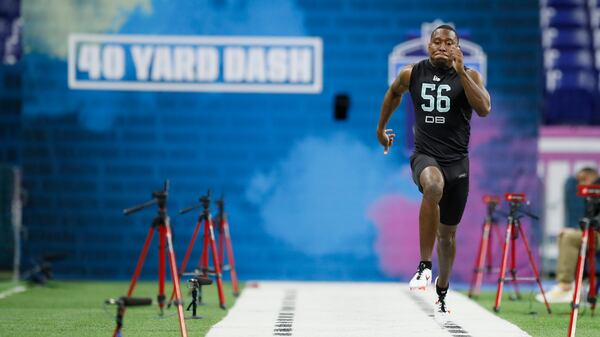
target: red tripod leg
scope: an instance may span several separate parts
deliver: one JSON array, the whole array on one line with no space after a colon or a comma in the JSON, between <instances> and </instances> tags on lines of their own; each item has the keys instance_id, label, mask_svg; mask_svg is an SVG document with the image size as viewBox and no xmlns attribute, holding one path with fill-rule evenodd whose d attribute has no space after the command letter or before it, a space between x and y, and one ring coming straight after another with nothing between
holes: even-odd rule
<instances>
[{"instance_id":1,"label":"red tripod leg","mask_svg":"<svg viewBox=\"0 0 600 337\"><path fill-rule=\"evenodd\" d=\"M210 234L209 224L209 220L205 218L204 221L203 244L199 264L199 268L205 276L208 274L208 248L210 240L209 236Z\"/></svg>"},{"instance_id":2,"label":"red tripod leg","mask_svg":"<svg viewBox=\"0 0 600 337\"><path fill-rule=\"evenodd\" d=\"M209 215L207 223L209 228L210 238L210 242L213 258L213 262L216 276L220 306L223 309L225 309L225 301L222 282L222 277L219 258L217 251L216 243L214 235L214 231L212 221ZM208 260L208 253L206 257Z\"/></svg>"},{"instance_id":3,"label":"red tripod leg","mask_svg":"<svg viewBox=\"0 0 600 337\"><path fill-rule=\"evenodd\" d=\"M508 258L508 251L509 251L512 239L512 233L514 225L512 220L509 222L507 227L505 241L503 251L501 264L496 297L495 301L494 310L495 312L499 312L501 303L505 274L506 270L506 266Z\"/></svg>"},{"instance_id":4,"label":"red tripod leg","mask_svg":"<svg viewBox=\"0 0 600 337\"><path fill-rule=\"evenodd\" d=\"M589 285L588 300L591 304L592 317L594 314L596 303L596 277L595 254L595 247L596 243L595 236L595 230L590 227L588 237L589 242L588 255L588 263L589 281Z\"/></svg>"},{"instance_id":5,"label":"red tripod leg","mask_svg":"<svg viewBox=\"0 0 600 337\"><path fill-rule=\"evenodd\" d=\"M131 297L143 265L151 242L153 237L154 231L154 227L151 227L148 233L141 253L137 263L136 268L131 281L130 286L127 293L127 297Z\"/></svg>"},{"instance_id":6,"label":"red tripod leg","mask_svg":"<svg viewBox=\"0 0 600 337\"><path fill-rule=\"evenodd\" d=\"M176 294L177 307L180 329L182 337L187 337L187 330L184 316L181 292L180 287L180 280L177 271L176 260L174 251L173 247L171 230L169 222L167 217L164 227L165 238L167 243L168 254L171 274Z\"/></svg>"},{"instance_id":7,"label":"red tripod leg","mask_svg":"<svg viewBox=\"0 0 600 337\"><path fill-rule=\"evenodd\" d=\"M165 227L161 225L159 228L159 253L158 251L159 259L158 263L159 293L157 298L161 314L163 313L165 298L165 291L164 293L165 285L165 273L166 269L165 262L166 253L165 246L166 235L166 231Z\"/></svg>"},{"instance_id":8,"label":"red tripod leg","mask_svg":"<svg viewBox=\"0 0 600 337\"><path fill-rule=\"evenodd\" d=\"M511 267L510 271L512 282L513 287L515 294L516 299L521 299L521 295L518 286L516 272L517 274L516 263L516 242L518 235L516 230L513 230L513 233L511 249ZM518 226L520 230L520 223Z\"/></svg>"},{"instance_id":9,"label":"red tripod leg","mask_svg":"<svg viewBox=\"0 0 600 337\"><path fill-rule=\"evenodd\" d=\"M585 223L582 235L581 246L577 263L574 293L572 303L572 309L571 313L569 326L568 337L574 337L576 330L576 324L578 313L579 306L580 302L580 290L582 283L583 271L587 249L589 230L590 224L588 219Z\"/></svg>"},{"instance_id":10,"label":"red tripod leg","mask_svg":"<svg viewBox=\"0 0 600 337\"><path fill-rule=\"evenodd\" d=\"M492 226L495 232L494 235L497 239L498 240L497 243L498 249L501 251L503 248L503 243L501 229L498 227L500 226L496 224ZM491 247L491 242L490 245Z\"/></svg>"},{"instance_id":11,"label":"red tripod leg","mask_svg":"<svg viewBox=\"0 0 600 337\"><path fill-rule=\"evenodd\" d=\"M504 243L502 240L502 229L501 231L500 226L501 225L495 224L491 227L494 229L494 236L498 238L498 249L500 249L501 250L504 245ZM491 248L492 244L490 241L490 246ZM491 265L495 264L492 261ZM490 256L493 256L491 254L490 252ZM490 271L492 270L491 268ZM490 258L491 261L491 257Z\"/></svg>"},{"instance_id":12,"label":"red tripod leg","mask_svg":"<svg viewBox=\"0 0 600 337\"><path fill-rule=\"evenodd\" d=\"M136 284L143 265L148 252L149 246L152 240L154 232L154 227L150 227L137 263L136 268L132 277L129 288L127 293L127 297L131 297L133 293ZM116 337L120 335L120 331L121 327L117 326L113 333L113 337ZM123 308L123 316L125 310Z\"/></svg>"},{"instance_id":13,"label":"red tripod leg","mask_svg":"<svg viewBox=\"0 0 600 337\"><path fill-rule=\"evenodd\" d=\"M531 267L533 271L537 282L544 300L545 305L547 309L548 313L551 313L551 309L545 295L538 270L529 245L528 240L523 229L521 225L519 225L519 230L529 258L530 264Z\"/></svg>"},{"instance_id":14,"label":"red tripod leg","mask_svg":"<svg viewBox=\"0 0 600 337\"><path fill-rule=\"evenodd\" d=\"M219 217L218 225L218 246L217 244L219 256L219 260L221 264L221 270L223 270L223 267L225 263L224 256L224 221L222 217Z\"/></svg>"},{"instance_id":15,"label":"red tripod leg","mask_svg":"<svg viewBox=\"0 0 600 337\"><path fill-rule=\"evenodd\" d=\"M490 228L488 236L487 244L486 261L486 265L484 269L485 272L490 273L493 271L493 256L492 252L493 252L492 248L493 244L493 238L494 234L491 229L494 225L495 224L490 224Z\"/></svg>"},{"instance_id":16,"label":"red tripod leg","mask_svg":"<svg viewBox=\"0 0 600 337\"><path fill-rule=\"evenodd\" d=\"M234 255L232 246L230 233L229 226L227 219L224 219L224 225L223 229L224 231L225 241L227 249L227 254L230 267L230 272L233 290L234 296L239 296L239 291L237 275L235 265Z\"/></svg>"},{"instance_id":17,"label":"red tripod leg","mask_svg":"<svg viewBox=\"0 0 600 337\"><path fill-rule=\"evenodd\" d=\"M185 270L195 242L199 229L201 225L201 221L198 221L197 223L190 242L189 244L181 266L180 269L178 276L181 277ZM175 289L174 287L171 296L169 300L169 306L172 302L175 295Z\"/></svg>"},{"instance_id":18,"label":"red tripod leg","mask_svg":"<svg viewBox=\"0 0 600 337\"><path fill-rule=\"evenodd\" d=\"M480 240L477 257L473 271L473 275L468 296L471 297L478 295L482 277L483 271L483 266L487 249L487 245L490 231L489 230L489 223L486 221L484 224L482 232L482 236Z\"/></svg>"}]
</instances>

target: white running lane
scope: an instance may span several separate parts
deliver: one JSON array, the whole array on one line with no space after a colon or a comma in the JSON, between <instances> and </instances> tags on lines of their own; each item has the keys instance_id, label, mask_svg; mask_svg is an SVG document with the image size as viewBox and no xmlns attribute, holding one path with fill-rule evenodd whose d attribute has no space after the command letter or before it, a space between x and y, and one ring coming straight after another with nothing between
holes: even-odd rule
<instances>
[{"instance_id":1,"label":"white running lane","mask_svg":"<svg viewBox=\"0 0 600 337\"><path fill-rule=\"evenodd\" d=\"M403 336L444 337L520 337L529 335L514 325L496 316L461 294L450 291L447 296L447 302L451 312L450 318L444 322L434 319L433 312L436 297L434 288L430 287L427 291L408 291L408 284L396 283L334 283L312 282L258 282L253 284L249 283L234 306L225 318L214 326L206 336L211 337L259 337L278 336L323 337L396 337Z\"/></svg>"}]
</instances>

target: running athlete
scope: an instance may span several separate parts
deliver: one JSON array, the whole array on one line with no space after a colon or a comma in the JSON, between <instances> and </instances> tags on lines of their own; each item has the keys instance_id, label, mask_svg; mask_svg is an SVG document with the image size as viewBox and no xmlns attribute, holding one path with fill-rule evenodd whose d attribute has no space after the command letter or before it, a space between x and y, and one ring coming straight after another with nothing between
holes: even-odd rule
<instances>
[{"instance_id":1,"label":"running athlete","mask_svg":"<svg viewBox=\"0 0 600 337\"><path fill-rule=\"evenodd\" d=\"M435 281L436 291L438 297L436 313L445 315L449 313L445 300L456 249L455 238L457 226L461 220L467 200L469 184L469 168L468 147L470 135L470 121L473 109L481 117L487 116L491 108L490 96L484 85L482 77L477 71L465 67L458 35L454 28L448 25L442 25L433 30L428 46L429 58L403 68L384 96L377 129L377 137L387 155L395 136L392 129L387 129L386 126L393 112L399 105L403 94L409 90L414 105L415 115L415 148L410 160L413 180L423 195L419 213L420 261L416 272L409 284L410 289L425 289L431 283L432 273L432 253L437 234L438 246L439 274Z\"/></svg>"}]
</instances>

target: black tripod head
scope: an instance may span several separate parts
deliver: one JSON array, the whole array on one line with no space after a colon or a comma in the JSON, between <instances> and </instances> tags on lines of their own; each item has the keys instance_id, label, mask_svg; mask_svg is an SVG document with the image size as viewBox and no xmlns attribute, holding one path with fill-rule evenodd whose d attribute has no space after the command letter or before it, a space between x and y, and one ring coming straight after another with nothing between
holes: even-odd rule
<instances>
[{"instance_id":1,"label":"black tripod head","mask_svg":"<svg viewBox=\"0 0 600 337\"><path fill-rule=\"evenodd\" d=\"M211 191L210 188L205 196L201 196L199 200L200 200L200 204L201 204L204 210L208 210L210 208L211 192Z\"/></svg>"},{"instance_id":2,"label":"black tripod head","mask_svg":"<svg viewBox=\"0 0 600 337\"><path fill-rule=\"evenodd\" d=\"M188 280L188 288L191 289L198 289L202 287L203 286L212 284L212 279L209 278L198 273L194 273L194 276Z\"/></svg>"},{"instance_id":3,"label":"black tripod head","mask_svg":"<svg viewBox=\"0 0 600 337\"><path fill-rule=\"evenodd\" d=\"M589 221L592 228L600 230L600 185L577 185L577 195L585 198L585 215L581 222Z\"/></svg>"},{"instance_id":4,"label":"black tripod head","mask_svg":"<svg viewBox=\"0 0 600 337\"><path fill-rule=\"evenodd\" d=\"M105 304L108 304L121 306L125 307L136 306L148 306L152 304L152 299L150 298L137 298L129 297L121 296L123 297L116 298L112 298L105 300Z\"/></svg>"},{"instance_id":5,"label":"black tripod head","mask_svg":"<svg viewBox=\"0 0 600 337\"><path fill-rule=\"evenodd\" d=\"M199 199L200 202L197 204L180 210L178 214L184 214L196 209L201 208L203 209L203 215L205 216L209 214L210 212L211 190L209 189L206 195L201 196Z\"/></svg>"},{"instance_id":6,"label":"black tripod head","mask_svg":"<svg viewBox=\"0 0 600 337\"><path fill-rule=\"evenodd\" d=\"M493 195L485 195L483 198L484 203L486 204L487 210L487 216L491 218L496 211L496 207L499 205L500 201L500 197Z\"/></svg>"},{"instance_id":7,"label":"black tripod head","mask_svg":"<svg viewBox=\"0 0 600 337\"><path fill-rule=\"evenodd\" d=\"M224 194L221 194L221 197L215 201L215 203L217 206L218 211L220 214L224 213L224 207L225 203L224 198Z\"/></svg>"},{"instance_id":8,"label":"black tripod head","mask_svg":"<svg viewBox=\"0 0 600 337\"><path fill-rule=\"evenodd\" d=\"M119 332L118 336L120 336L120 332L123 325L123 319L126 307L137 306L147 306L152 304L152 300L149 298L135 298L123 296L119 298L113 298L105 300L105 304L110 305L116 305L117 309L116 318L115 318L117 326L117 331Z\"/></svg>"},{"instance_id":9,"label":"black tripod head","mask_svg":"<svg viewBox=\"0 0 600 337\"><path fill-rule=\"evenodd\" d=\"M529 217L535 220L539 220L539 217L527 210L523 209L523 205L529 205L529 201L524 193L506 193L505 196L506 201L508 201L509 205L509 212L508 216L514 219L520 218L524 215Z\"/></svg>"},{"instance_id":10,"label":"black tripod head","mask_svg":"<svg viewBox=\"0 0 600 337\"><path fill-rule=\"evenodd\" d=\"M163 190L161 191L153 191L152 196L156 201L160 209L165 209L168 196L169 184L169 180L165 180Z\"/></svg>"},{"instance_id":11,"label":"black tripod head","mask_svg":"<svg viewBox=\"0 0 600 337\"><path fill-rule=\"evenodd\" d=\"M149 201L143 203L123 210L124 215L129 215L151 206L155 204L158 204L160 210L165 210L168 196L169 180L167 179L164 184L163 191L156 191L152 192L152 199Z\"/></svg>"}]
</instances>

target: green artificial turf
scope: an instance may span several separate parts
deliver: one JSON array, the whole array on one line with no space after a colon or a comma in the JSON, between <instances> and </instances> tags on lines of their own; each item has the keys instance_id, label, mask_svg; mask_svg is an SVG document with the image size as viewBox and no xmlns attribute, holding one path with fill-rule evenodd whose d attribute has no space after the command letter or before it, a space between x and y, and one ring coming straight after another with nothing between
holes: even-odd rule
<instances>
[{"instance_id":1,"label":"green artificial turf","mask_svg":"<svg viewBox=\"0 0 600 337\"><path fill-rule=\"evenodd\" d=\"M23 337L41 336L48 337L83 336L90 337L111 336L115 325L116 306L104 306L104 299L123 296L128 290L128 282L52 282L44 287L31 287L25 292L0 300L0 336ZM158 305L147 307L139 307L129 308L126 313L122 332L124 337L180 336L177 312L175 308L167 309L163 317L159 316ZM216 285L203 287L203 300L205 304L198 307L198 314L205 318L200 320L186 320L189 336L205 336L211 326L223 318L228 311L219 308ZM132 297L149 297L155 300L157 292L157 282L139 282ZM231 308L235 300L230 283L224 283L224 289L227 307ZM191 297L187 288L182 288L185 304L190 303ZM166 288L167 298L170 294L171 285L167 283ZM191 311L185 311L185 317L191 316Z\"/></svg>"},{"instance_id":2,"label":"green artificial turf","mask_svg":"<svg viewBox=\"0 0 600 337\"><path fill-rule=\"evenodd\" d=\"M568 329L570 318L571 308L570 304L551 304L552 314L548 314L544 304L536 301L532 293L523 293L523 299L519 300L509 300L508 296L504 296L501 304L498 316L513 323L534 337L566 337L568 333ZM600 306L597 307L595 316L591 317L591 311L587 305L580 310L580 312L577 324L576 337L600 337ZM495 292L483 292L476 301L485 308L493 312L495 300Z\"/></svg>"},{"instance_id":3,"label":"green artificial turf","mask_svg":"<svg viewBox=\"0 0 600 337\"><path fill-rule=\"evenodd\" d=\"M0 292L2 292L13 288L20 285L25 285L25 283L19 282L20 283L16 283L9 281L5 281L7 282L0 282Z\"/></svg>"}]
</instances>

